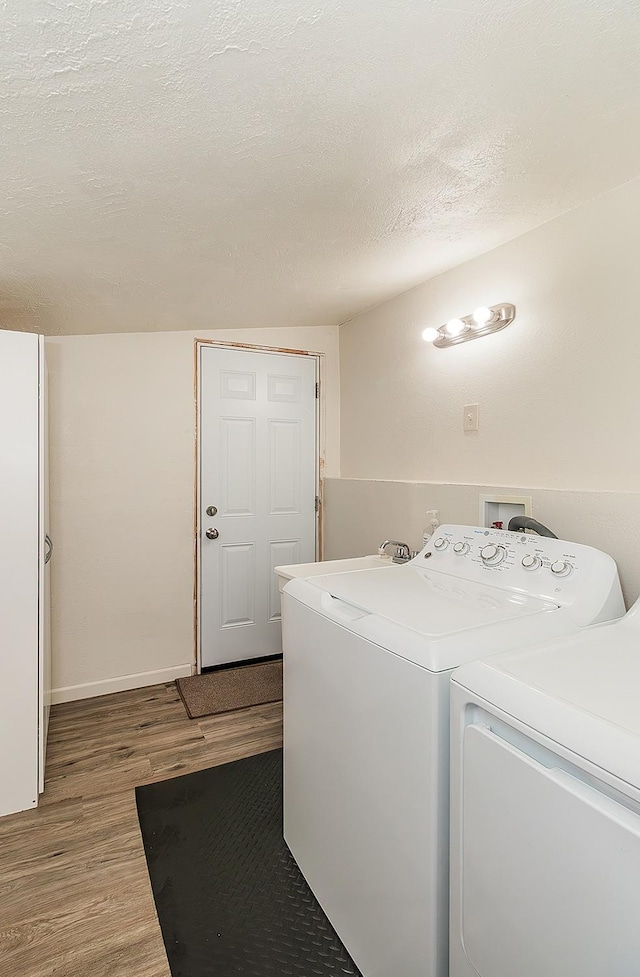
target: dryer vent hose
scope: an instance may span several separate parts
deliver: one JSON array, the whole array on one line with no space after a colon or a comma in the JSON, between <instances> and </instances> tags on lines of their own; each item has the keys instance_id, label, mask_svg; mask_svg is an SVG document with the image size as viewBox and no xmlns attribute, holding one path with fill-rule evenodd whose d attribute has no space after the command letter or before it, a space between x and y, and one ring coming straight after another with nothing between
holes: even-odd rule
<instances>
[{"instance_id":1,"label":"dryer vent hose","mask_svg":"<svg viewBox=\"0 0 640 977\"><path fill-rule=\"evenodd\" d=\"M516 532L528 529L534 531L539 535L556 539L558 538L553 532L540 522L530 517L524 516L515 516L508 522L508 530Z\"/></svg>"}]
</instances>

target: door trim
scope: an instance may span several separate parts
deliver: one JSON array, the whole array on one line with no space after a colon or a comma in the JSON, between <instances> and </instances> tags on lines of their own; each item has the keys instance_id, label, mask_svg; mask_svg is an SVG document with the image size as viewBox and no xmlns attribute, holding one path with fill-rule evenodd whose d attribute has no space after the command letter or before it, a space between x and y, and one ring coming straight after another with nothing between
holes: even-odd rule
<instances>
[{"instance_id":1,"label":"door trim","mask_svg":"<svg viewBox=\"0 0 640 977\"><path fill-rule=\"evenodd\" d=\"M325 353L300 349L275 347L266 345L216 341L196 338L194 342L194 389L195 423L194 453L195 459L193 522L194 579L193 594L194 669L197 674L201 674L200 615L200 589L201 577L200 554L200 438L201 384L200 353L203 348L210 347L225 349L233 349L284 355L313 357L317 363L315 373L317 386L316 409L316 443L318 447L315 472L316 496L319 500L316 515L316 550L318 561L323 557L323 503L326 425L326 408L324 396L325 384Z\"/></svg>"}]
</instances>

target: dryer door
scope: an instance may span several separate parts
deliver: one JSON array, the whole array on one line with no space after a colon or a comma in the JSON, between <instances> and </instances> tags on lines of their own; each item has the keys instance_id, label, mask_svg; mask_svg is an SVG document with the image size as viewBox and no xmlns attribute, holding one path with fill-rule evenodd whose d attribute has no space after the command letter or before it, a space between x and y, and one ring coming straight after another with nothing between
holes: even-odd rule
<instances>
[{"instance_id":1,"label":"dryer door","mask_svg":"<svg viewBox=\"0 0 640 977\"><path fill-rule=\"evenodd\" d=\"M620 794L618 802L585 781L577 767L569 774L566 763L548 753L549 767L520 751L483 725L466 726L463 745L461 894L462 938L467 959L480 977L564 977L575 975L582 977L626 977L637 972L640 953L640 816Z\"/></svg>"}]
</instances>

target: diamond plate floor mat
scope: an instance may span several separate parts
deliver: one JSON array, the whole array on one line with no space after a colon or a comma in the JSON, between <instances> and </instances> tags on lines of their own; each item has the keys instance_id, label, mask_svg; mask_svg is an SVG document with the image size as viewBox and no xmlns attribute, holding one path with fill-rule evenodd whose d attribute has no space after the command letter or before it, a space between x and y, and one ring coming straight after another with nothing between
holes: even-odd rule
<instances>
[{"instance_id":1,"label":"diamond plate floor mat","mask_svg":"<svg viewBox=\"0 0 640 977\"><path fill-rule=\"evenodd\" d=\"M282 750L278 750L136 789L136 800L150 877L172 977L361 977L305 881L282 837Z\"/></svg>"}]
</instances>

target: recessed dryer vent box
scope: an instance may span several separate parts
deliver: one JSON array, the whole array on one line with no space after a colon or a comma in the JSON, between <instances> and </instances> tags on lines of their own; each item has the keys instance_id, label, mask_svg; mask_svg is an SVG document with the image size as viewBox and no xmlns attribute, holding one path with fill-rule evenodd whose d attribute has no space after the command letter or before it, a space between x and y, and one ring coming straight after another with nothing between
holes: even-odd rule
<instances>
[{"instance_id":1,"label":"recessed dryer vent box","mask_svg":"<svg viewBox=\"0 0 640 977\"><path fill-rule=\"evenodd\" d=\"M511 518L517 515L522 516L532 516L532 501L530 497L487 495L480 495L479 525L489 528L508 529L508 524Z\"/></svg>"}]
</instances>

